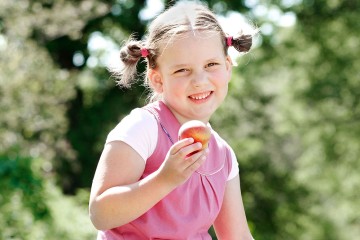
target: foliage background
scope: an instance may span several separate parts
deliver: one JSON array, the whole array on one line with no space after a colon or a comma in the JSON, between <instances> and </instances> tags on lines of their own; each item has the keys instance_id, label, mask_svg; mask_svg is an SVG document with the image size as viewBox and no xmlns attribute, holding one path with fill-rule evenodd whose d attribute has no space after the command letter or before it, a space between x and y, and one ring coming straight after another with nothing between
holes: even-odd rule
<instances>
[{"instance_id":1,"label":"foliage background","mask_svg":"<svg viewBox=\"0 0 360 240\"><path fill-rule=\"evenodd\" d=\"M224 1L208 0L208 4L220 16L233 17L236 12L253 22L261 31L252 52L239 58L231 81L229 97L212 119L212 124L234 148L239 161L243 196L249 224L256 239L354 239L360 235L360 177L358 173L360 150L360 62L358 55L360 40L360 2L353 0L292 0L268 1L262 0ZM155 12L154 1L126 0L91 1L49 0L1 0L0 8L0 239L95 239L96 232L87 216L89 188L106 135L117 122L133 108L145 104L146 92L140 84L130 91L117 88L106 69L111 52L117 49L130 33L135 32L141 37Z\"/></svg>"}]
</instances>

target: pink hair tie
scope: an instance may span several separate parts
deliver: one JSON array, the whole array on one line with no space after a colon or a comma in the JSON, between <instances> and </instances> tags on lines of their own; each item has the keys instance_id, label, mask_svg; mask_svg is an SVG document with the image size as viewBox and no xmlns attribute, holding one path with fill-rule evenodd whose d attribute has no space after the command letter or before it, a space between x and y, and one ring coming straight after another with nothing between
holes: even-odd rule
<instances>
[{"instance_id":1,"label":"pink hair tie","mask_svg":"<svg viewBox=\"0 0 360 240\"><path fill-rule=\"evenodd\" d=\"M233 37L231 36L227 37L226 38L227 47L228 45L229 47L232 46Z\"/></svg>"},{"instance_id":2,"label":"pink hair tie","mask_svg":"<svg viewBox=\"0 0 360 240\"><path fill-rule=\"evenodd\" d=\"M145 58L146 57L149 55L149 52L147 48L141 48L140 52L141 50L141 56Z\"/></svg>"}]
</instances>

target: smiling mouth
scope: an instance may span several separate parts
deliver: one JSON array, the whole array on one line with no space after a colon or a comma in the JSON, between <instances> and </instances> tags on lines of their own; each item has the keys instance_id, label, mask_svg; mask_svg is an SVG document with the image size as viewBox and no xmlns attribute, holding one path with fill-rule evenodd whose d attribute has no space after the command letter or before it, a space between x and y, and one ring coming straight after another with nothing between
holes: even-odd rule
<instances>
[{"instance_id":1,"label":"smiling mouth","mask_svg":"<svg viewBox=\"0 0 360 240\"><path fill-rule=\"evenodd\" d=\"M200 100L204 100L208 98L213 92L214 91L210 91L206 92L199 94L190 95L189 98L193 100L199 101Z\"/></svg>"}]
</instances>

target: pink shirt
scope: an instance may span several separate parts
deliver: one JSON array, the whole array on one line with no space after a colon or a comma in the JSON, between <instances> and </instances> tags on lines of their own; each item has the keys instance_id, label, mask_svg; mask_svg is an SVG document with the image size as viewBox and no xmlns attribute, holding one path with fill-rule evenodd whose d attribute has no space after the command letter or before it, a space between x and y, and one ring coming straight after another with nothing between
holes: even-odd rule
<instances>
[{"instance_id":1,"label":"pink shirt","mask_svg":"<svg viewBox=\"0 0 360 240\"><path fill-rule=\"evenodd\" d=\"M210 152L206 161L199 169L200 173L196 172L183 184L175 189L148 211L133 221L129 223L107 231L100 231L98 235L98 239L114 240L127 239L133 240L152 239L201 239L212 240L208 232L220 210L222 203L226 184L232 165L230 148L224 140L213 130L212 135L209 145ZM156 148L154 152L146 162L145 170L141 178L144 178L159 168L163 161L169 149L173 145L172 141L177 141L177 134L180 127L180 124L172 113L163 102L159 101L143 107L154 115L159 123L158 134L158 140Z\"/></svg>"}]
</instances>

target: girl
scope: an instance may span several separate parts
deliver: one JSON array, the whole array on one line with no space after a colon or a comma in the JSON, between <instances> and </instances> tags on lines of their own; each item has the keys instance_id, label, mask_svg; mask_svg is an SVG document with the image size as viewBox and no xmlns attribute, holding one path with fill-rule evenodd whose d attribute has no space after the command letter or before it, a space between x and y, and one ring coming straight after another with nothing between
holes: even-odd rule
<instances>
[{"instance_id":1,"label":"girl","mask_svg":"<svg viewBox=\"0 0 360 240\"><path fill-rule=\"evenodd\" d=\"M231 78L232 62L227 53L228 47L233 46L240 52L246 52L251 48L252 35L241 35L237 37L226 36L212 12L203 5L188 2L176 4L158 16L149 27L149 33L145 41L136 41L132 39L123 46L120 56L124 65L120 75L119 85L129 86L134 78L137 63L141 57L147 61L146 82L151 90L151 103L142 108L135 109L116 126L109 134L94 177L90 199L90 217L95 227L99 230L98 239L211 239L208 230L213 225L218 239L230 240L235 239L247 240L252 239L246 220L240 189L238 164L234 153L230 146L213 130L208 149L198 151L203 147L190 138L177 141L177 134L180 127L186 121L196 119L208 124L211 116L223 101L228 92L228 84Z\"/></svg>"}]
</instances>

